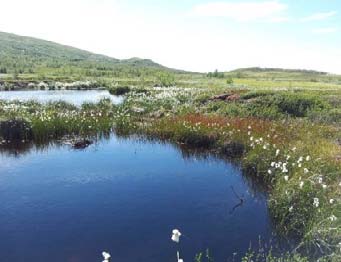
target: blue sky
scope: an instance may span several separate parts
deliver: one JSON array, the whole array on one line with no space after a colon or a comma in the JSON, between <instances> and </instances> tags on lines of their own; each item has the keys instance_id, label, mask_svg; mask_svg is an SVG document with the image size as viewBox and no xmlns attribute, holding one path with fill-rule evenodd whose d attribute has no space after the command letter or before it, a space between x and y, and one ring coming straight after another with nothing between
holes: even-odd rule
<instances>
[{"instance_id":1,"label":"blue sky","mask_svg":"<svg viewBox=\"0 0 341 262\"><path fill-rule=\"evenodd\" d=\"M167 1L145 0L67 0L52 1L44 0L14 0L8 1L0 0L1 11L0 22L0 31L10 32L42 38L104 54L119 58L139 57L152 59L166 66L195 71L229 70L241 67L257 66L313 69L337 73L341 73L341 0L221 0L213 1L207 0Z\"/></svg>"}]
</instances>

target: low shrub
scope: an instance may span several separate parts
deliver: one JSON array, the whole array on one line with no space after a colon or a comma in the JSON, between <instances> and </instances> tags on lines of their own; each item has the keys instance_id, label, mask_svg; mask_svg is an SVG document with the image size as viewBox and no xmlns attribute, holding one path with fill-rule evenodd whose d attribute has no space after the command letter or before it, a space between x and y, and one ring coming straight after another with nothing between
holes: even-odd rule
<instances>
[{"instance_id":1,"label":"low shrub","mask_svg":"<svg viewBox=\"0 0 341 262\"><path fill-rule=\"evenodd\" d=\"M255 98L260 97L266 96L274 94L274 92L266 91L251 91L246 93L242 95L241 94L241 99L247 100Z\"/></svg>"},{"instance_id":2,"label":"low shrub","mask_svg":"<svg viewBox=\"0 0 341 262\"><path fill-rule=\"evenodd\" d=\"M120 95L124 95L130 92L131 91L130 87L126 86L116 86L118 87L113 87L109 89L110 94L120 96Z\"/></svg>"},{"instance_id":3,"label":"low shrub","mask_svg":"<svg viewBox=\"0 0 341 262\"><path fill-rule=\"evenodd\" d=\"M312 111L310 111L307 116L308 116L309 120L316 122L327 124L330 124L341 125L341 108L334 108L330 110Z\"/></svg>"}]
</instances>

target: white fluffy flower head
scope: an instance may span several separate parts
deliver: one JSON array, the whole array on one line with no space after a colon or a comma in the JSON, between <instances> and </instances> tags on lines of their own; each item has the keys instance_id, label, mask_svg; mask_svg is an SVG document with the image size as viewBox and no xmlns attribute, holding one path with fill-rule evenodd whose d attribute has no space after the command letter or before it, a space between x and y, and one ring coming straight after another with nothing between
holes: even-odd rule
<instances>
[{"instance_id":1,"label":"white fluffy flower head","mask_svg":"<svg viewBox=\"0 0 341 262\"><path fill-rule=\"evenodd\" d=\"M329 219L333 222L337 220L337 217L334 215L330 216Z\"/></svg>"},{"instance_id":2,"label":"white fluffy flower head","mask_svg":"<svg viewBox=\"0 0 341 262\"><path fill-rule=\"evenodd\" d=\"M172 232L171 240L177 243L179 243L180 239L181 233L178 229L174 229Z\"/></svg>"},{"instance_id":3,"label":"white fluffy flower head","mask_svg":"<svg viewBox=\"0 0 341 262\"><path fill-rule=\"evenodd\" d=\"M109 261L111 257L110 253L104 251L103 250L102 255L104 259L104 261L102 262L109 262Z\"/></svg>"}]
</instances>

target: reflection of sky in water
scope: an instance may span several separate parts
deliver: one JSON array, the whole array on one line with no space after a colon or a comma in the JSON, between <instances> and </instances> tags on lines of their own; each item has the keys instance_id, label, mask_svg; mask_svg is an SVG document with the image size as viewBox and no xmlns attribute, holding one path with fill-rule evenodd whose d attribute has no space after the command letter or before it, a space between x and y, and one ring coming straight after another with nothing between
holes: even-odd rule
<instances>
[{"instance_id":1,"label":"reflection of sky in water","mask_svg":"<svg viewBox=\"0 0 341 262\"><path fill-rule=\"evenodd\" d=\"M227 162L211 157L206 158L192 157L183 158L180 152L171 145L113 138L98 142L84 150L76 151L67 146L54 146L41 150L32 150L18 156L0 154L0 253L1 261L97 261L101 261L101 251L106 250L113 254L114 261L129 262L134 261L165 262L174 261L176 248L170 239L172 229L179 228L184 234L180 244L182 257L188 261L192 261L195 254L209 248L217 261L225 261L235 252L242 253L247 251L250 241L256 246L260 235L265 241L271 238L272 230L268 215L265 196L261 193L255 194L249 183L242 175L239 168ZM238 200L230 187L245 197L245 203L230 214Z\"/></svg>"},{"instance_id":2,"label":"reflection of sky in water","mask_svg":"<svg viewBox=\"0 0 341 262\"><path fill-rule=\"evenodd\" d=\"M86 102L91 102L95 103L99 101L104 98L109 98L114 104L118 104L122 102L123 97L114 96L110 94L107 90L72 90L53 90L49 91L41 90L36 90L32 91L0 91L0 100L8 100L12 101L16 100L25 101L34 100L41 103L45 103L53 101L64 101L79 106Z\"/></svg>"}]
</instances>

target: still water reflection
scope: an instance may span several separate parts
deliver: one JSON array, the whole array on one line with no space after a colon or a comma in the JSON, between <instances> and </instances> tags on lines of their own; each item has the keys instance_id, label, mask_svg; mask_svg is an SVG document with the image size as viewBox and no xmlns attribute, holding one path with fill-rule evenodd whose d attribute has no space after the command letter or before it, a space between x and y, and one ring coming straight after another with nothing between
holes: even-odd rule
<instances>
[{"instance_id":1,"label":"still water reflection","mask_svg":"<svg viewBox=\"0 0 341 262\"><path fill-rule=\"evenodd\" d=\"M265 195L243 176L238 166L210 155L204 157L179 150L172 145L131 139L120 139L114 136L109 139L100 141L84 150L76 151L65 145L55 145L42 149L27 149L26 153L4 149L0 155L0 253L1 261L67 261L74 262L101 261L101 253L104 249L112 254L112 261L129 262L135 261L164 262L176 260L176 250L180 250L181 254L185 261L193 261L195 254L208 248L216 261L227 261L232 258L234 252L238 253L237 257L248 249L250 244L257 245L260 236L266 241L272 238L272 229L268 214ZM170 241L171 231L176 227L184 234L179 246ZM236 194L244 198L244 203L236 207L240 202Z\"/></svg>"}]
</instances>

